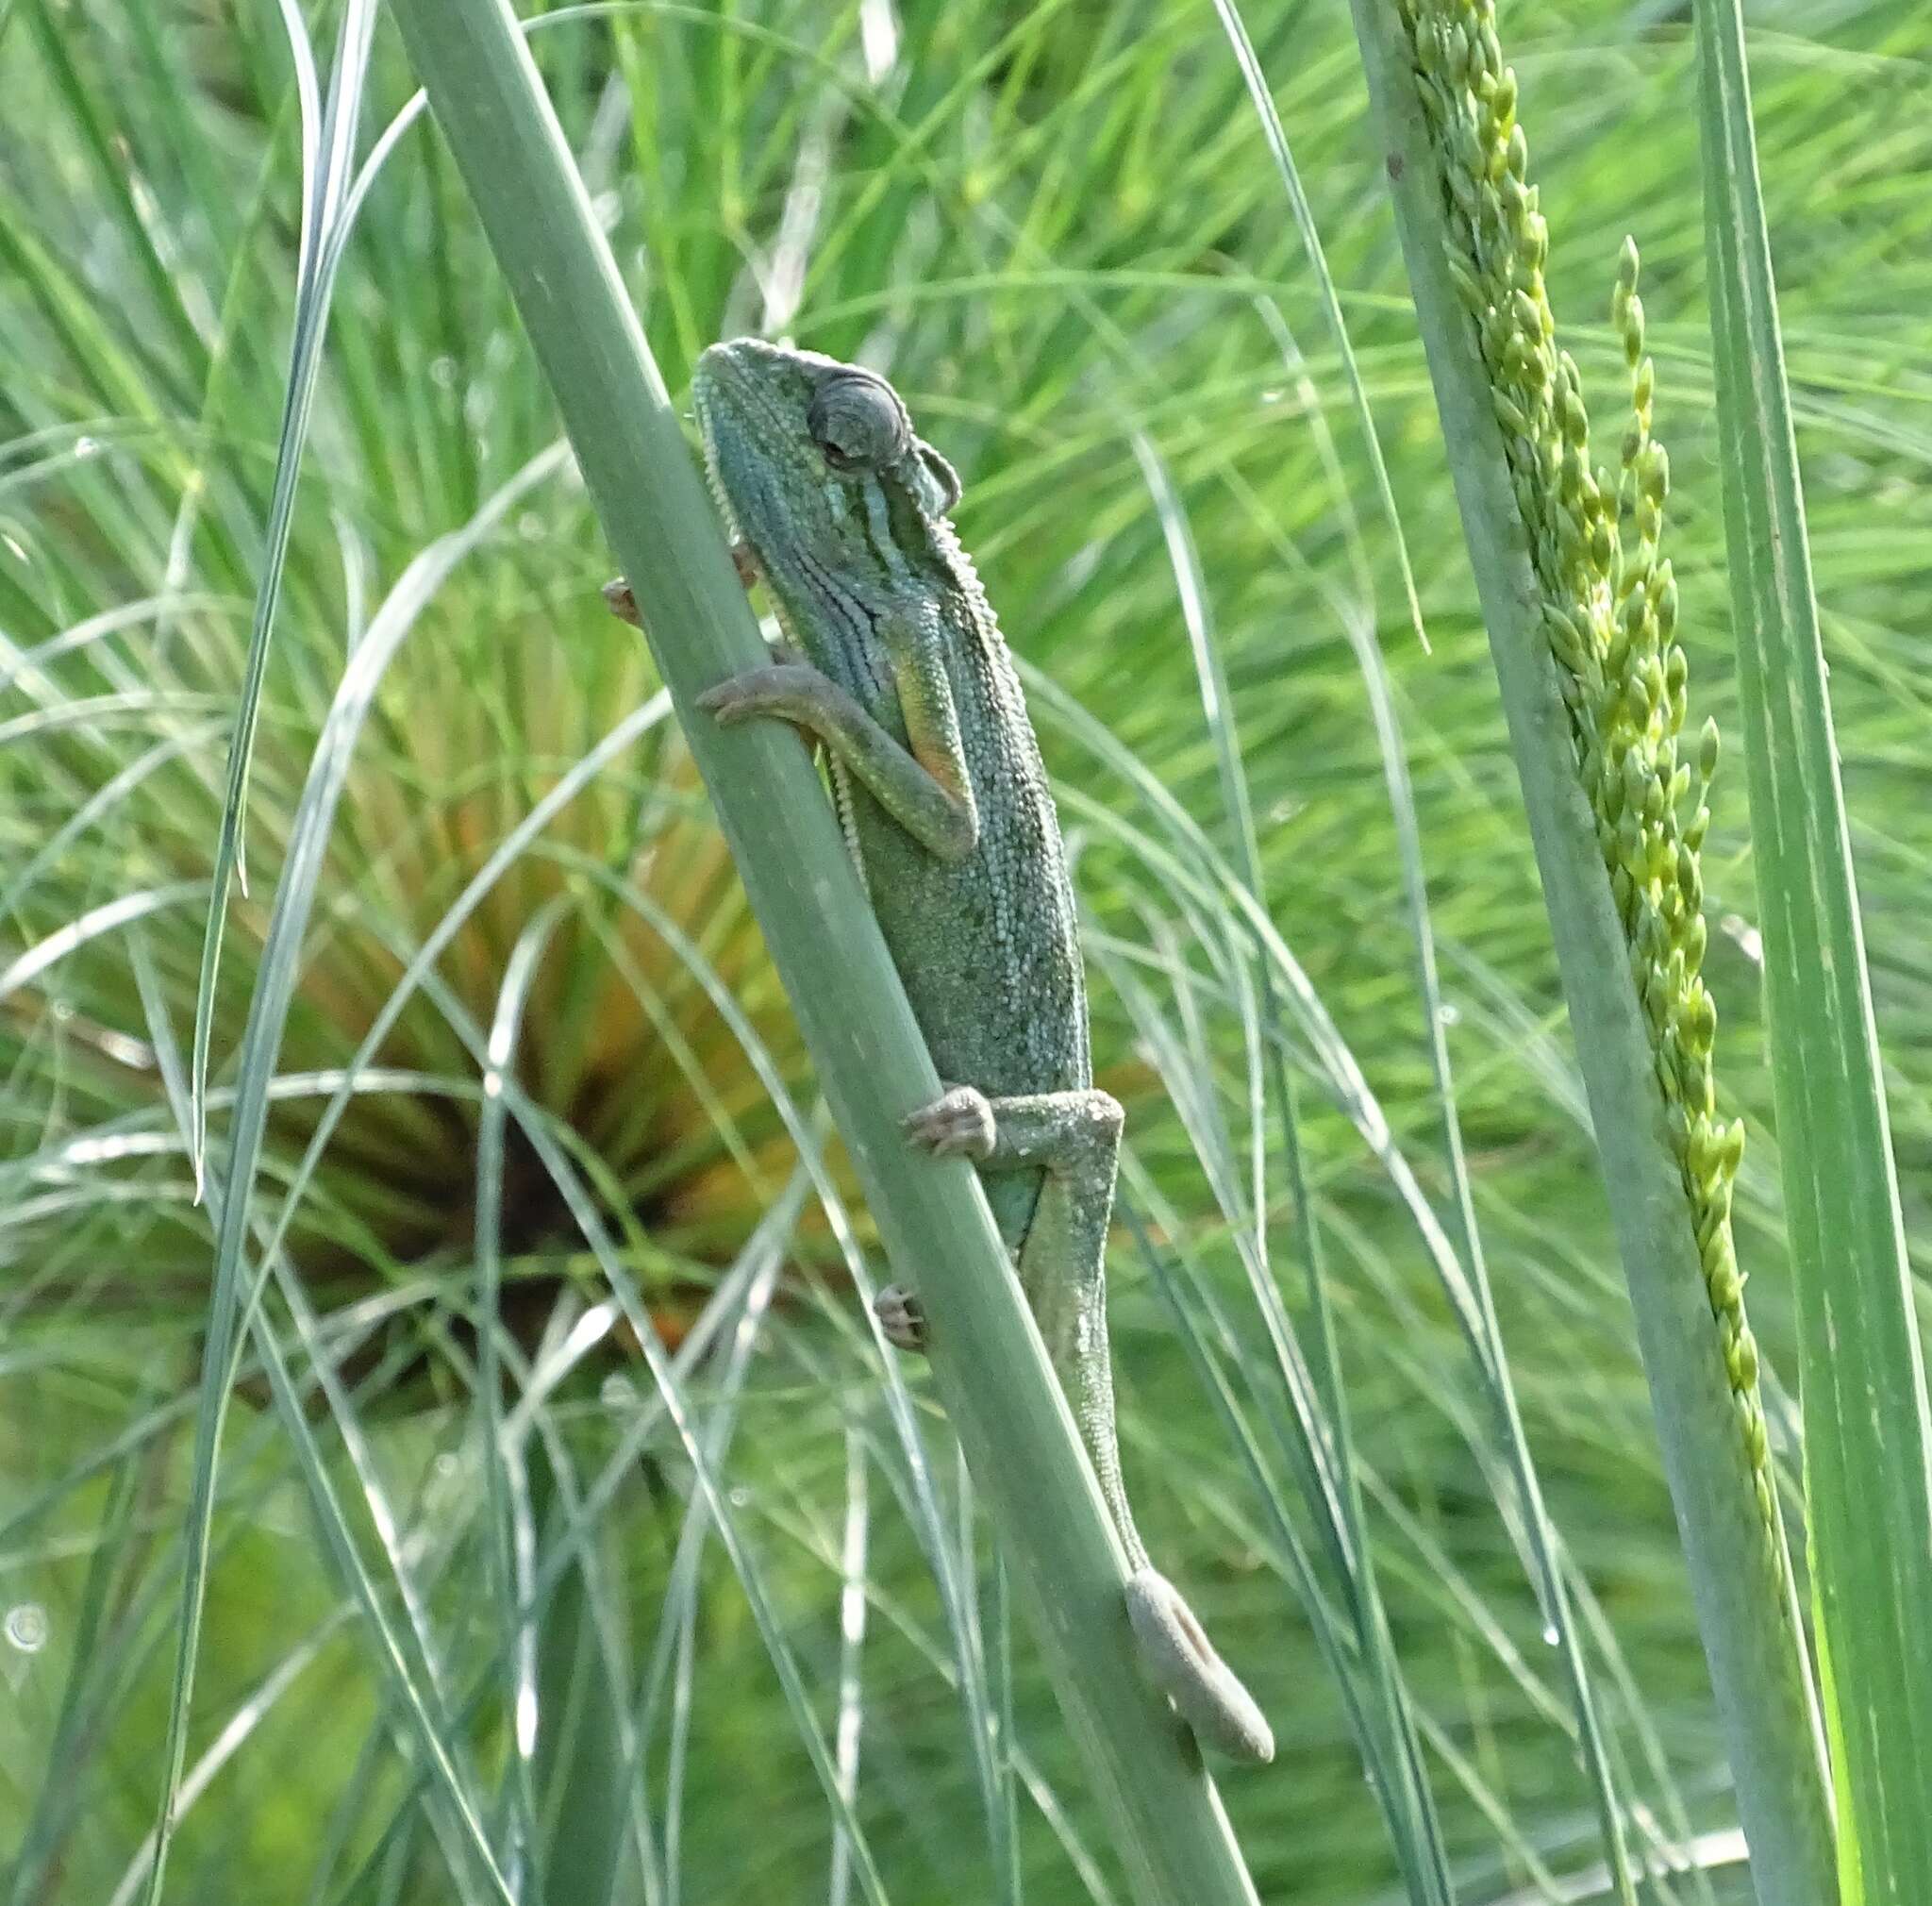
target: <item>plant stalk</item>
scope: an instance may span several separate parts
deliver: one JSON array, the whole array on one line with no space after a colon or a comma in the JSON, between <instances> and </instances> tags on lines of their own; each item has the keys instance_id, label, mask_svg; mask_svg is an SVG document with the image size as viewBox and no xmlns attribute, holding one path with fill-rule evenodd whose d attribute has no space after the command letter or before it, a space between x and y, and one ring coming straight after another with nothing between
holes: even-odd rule
<instances>
[{"instance_id":1,"label":"plant stalk","mask_svg":"<svg viewBox=\"0 0 1932 1906\"><path fill-rule=\"evenodd\" d=\"M900 1119L937 1095L940 1085L818 779L795 736L770 723L724 731L692 707L700 691L766 658L715 514L515 21L504 0L394 0L395 17L559 407L591 499L640 606L650 643L892 1262L917 1282L930 1323L933 1372L1033 1624L1137 1898L1149 1906L1252 1906L1257 1896L1193 1740L1140 1675L1124 1610L1124 1563L1061 1394L970 1165L917 1158L900 1133Z\"/></svg>"}]
</instances>

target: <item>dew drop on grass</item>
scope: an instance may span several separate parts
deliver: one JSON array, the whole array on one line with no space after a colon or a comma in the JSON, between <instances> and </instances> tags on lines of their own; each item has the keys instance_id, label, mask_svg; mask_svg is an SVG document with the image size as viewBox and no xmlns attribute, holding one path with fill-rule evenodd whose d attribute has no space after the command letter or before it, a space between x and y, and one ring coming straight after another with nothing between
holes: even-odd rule
<instances>
[{"instance_id":1,"label":"dew drop on grass","mask_svg":"<svg viewBox=\"0 0 1932 1906\"><path fill-rule=\"evenodd\" d=\"M18 1652L30 1655L40 1652L49 1639L49 1625L44 1608L37 1602L22 1602L9 1609L4 1620L4 1633L8 1644Z\"/></svg>"},{"instance_id":2,"label":"dew drop on grass","mask_svg":"<svg viewBox=\"0 0 1932 1906\"><path fill-rule=\"evenodd\" d=\"M1559 1632L1555 1623L1544 1625L1541 1633L1541 1638L1545 1646L1554 1647L1558 1645L1560 1638Z\"/></svg>"}]
</instances>

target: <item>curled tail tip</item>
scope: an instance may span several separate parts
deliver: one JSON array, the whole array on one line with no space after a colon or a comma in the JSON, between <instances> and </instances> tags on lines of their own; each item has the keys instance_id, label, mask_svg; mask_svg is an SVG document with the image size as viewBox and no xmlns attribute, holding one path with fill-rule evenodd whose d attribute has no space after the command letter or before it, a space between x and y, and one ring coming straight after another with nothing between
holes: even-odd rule
<instances>
[{"instance_id":1,"label":"curled tail tip","mask_svg":"<svg viewBox=\"0 0 1932 1906\"><path fill-rule=\"evenodd\" d=\"M1135 1572L1127 1586L1127 1609L1142 1664L1152 1682L1168 1696L1202 1742L1232 1759L1259 1764L1271 1763L1275 1748L1272 1730L1256 1701L1214 1648L1191 1610L1172 1583L1151 1567Z\"/></svg>"}]
</instances>

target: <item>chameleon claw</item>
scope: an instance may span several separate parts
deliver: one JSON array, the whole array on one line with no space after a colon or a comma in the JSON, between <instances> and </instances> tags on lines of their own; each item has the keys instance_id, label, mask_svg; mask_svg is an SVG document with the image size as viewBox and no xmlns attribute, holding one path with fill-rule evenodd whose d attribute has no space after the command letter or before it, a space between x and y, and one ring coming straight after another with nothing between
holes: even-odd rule
<instances>
[{"instance_id":1,"label":"chameleon claw","mask_svg":"<svg viewBox=\"0 0 1932 1906\"><path fill-rule=\"evenodd\" d=\"M741 584L748 590L758 581L760 572L756 557L749 544L741 541L733 541L730 550L733 563Z\"/></svg>"},{"instance_id":2,"label":"chameleon claw","mask_svg":"<svg viewBox=\"0 0 1932 1906\"><path fill-rule=\"evenodd\" d=\"M632 588L623 577L617 577L603 585L601 593L610 611L620 619L634 627L641 627L641 618Z\"/></svg>"},{"instance_id":3,"label":"chameleon claw","mask_svg":"<svg viewBox=\"0 0 1932 1906\"><path fill-rule=\"evenodd\" d=\"M894 1284L880 1291L874 1302L874 1314L888 1342L902 1351L924 1353L926 1344L925 1321L923 1309L916 1296L905 1286Z\"/></svg>"},{"instance_id":4,"label":"chameleon claw","mask_svg":"<svg viewBox=\"0 0 1932 1906\"><path fill-rule=\"evenodd\" d=\"M991 1106L983 1094L972 1086L956 1086L946 1090L939 1099L908 1114L901 1123L910 1141L939 1158L959 1155L981 1161L991 1156L995 1145L995 1121Z\"/></svg>"},{"instance_id":5,"label":"chameleon claw","mask_svg":"<svg viewBox=\"0 0 1932 1906\"><path fill-rule=\"evenodd\" d=\"M1202 1743L1235 1760L1263 1764L1273 1761L1274 1749L1273 1731L1254 1698L1221 1658L1178 1590L1156 1570L1147 1565L1133 1573L1126 1589L1127 1610L1143 1668L1153 1684L1168 1697Z\"/></svg>"}]
</instances>

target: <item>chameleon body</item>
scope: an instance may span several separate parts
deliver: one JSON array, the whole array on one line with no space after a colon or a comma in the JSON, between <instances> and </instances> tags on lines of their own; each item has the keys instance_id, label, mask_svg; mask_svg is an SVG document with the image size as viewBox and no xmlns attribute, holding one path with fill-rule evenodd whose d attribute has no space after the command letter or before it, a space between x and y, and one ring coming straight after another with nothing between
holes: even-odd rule
<instances>
[{"instance_id":1,"label":"chameleon body","mask_svg":"<svg viewBox=\"0 0 1932 1906\"><path fill-rule=\"evenodd\" d=\"M1120 1470L1106 1312L1104 1257L1123 1116L1117 1101L1092 1085L1082 964L1060 830L1018 680L982 586L947 517L960 492L951 466L915 434L904 403L882 377L818 355L741 339L707 350L695 370L692 393L712 486L736 535L741 572L763 577L794 656L729 679L700 698L718 721L782 718L823 748L846 839L946 1091L907 1122L909 1140L936 1154L972 1157L1083 1438L1129 1564L1128 1613L1146 1670L1205 1742L1244 1760L1271 1759L1273 1736L1255 1701L1219 1657L1177 1591L1152 1565L1132 1519ZM924 1346L917 1296L895 1288L878 1302L888 1336L904 1348Z\"/></svg>"}]
</instances>

